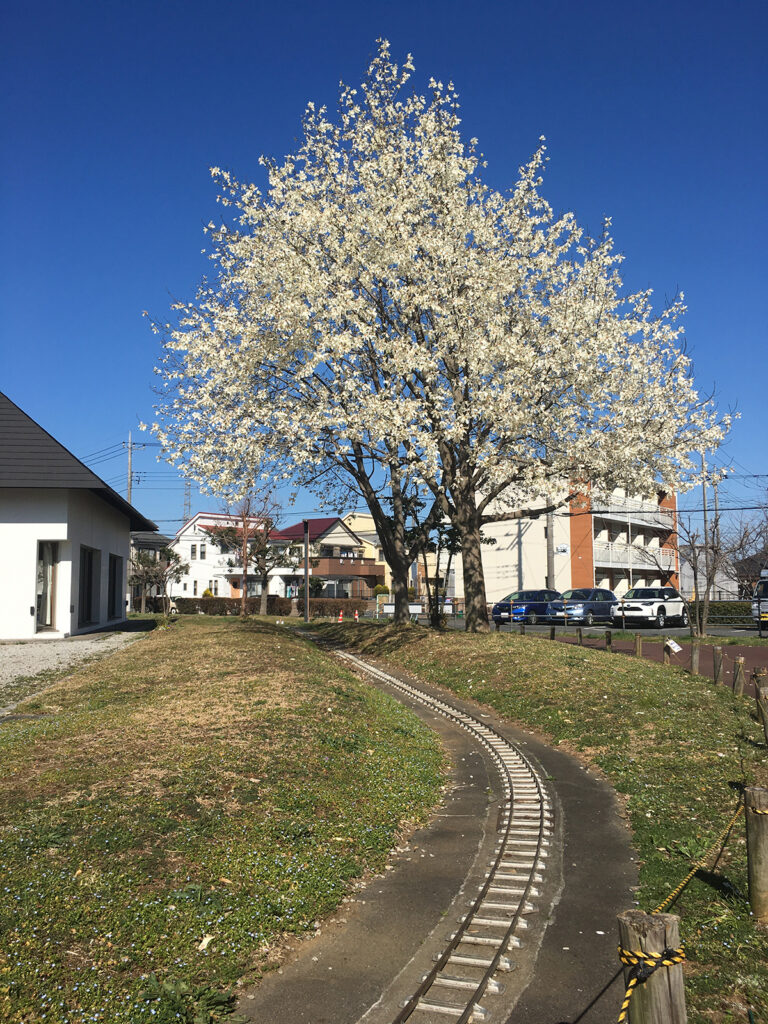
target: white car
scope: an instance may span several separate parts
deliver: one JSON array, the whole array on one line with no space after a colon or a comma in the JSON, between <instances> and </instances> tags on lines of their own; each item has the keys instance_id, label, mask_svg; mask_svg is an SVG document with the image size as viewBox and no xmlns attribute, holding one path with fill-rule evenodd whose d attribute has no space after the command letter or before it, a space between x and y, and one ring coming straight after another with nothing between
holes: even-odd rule
<instances>
[{"instance_id":1,"label":"white car","mask_svg":"<svg viewBox=\"0 0 768 1024\"><path fill-rule=\"evenodd\" d=\"M768 571L764 570L761 573L761 578L757 584L752 599L752 618L756 624L762 620L763 628L768 627Z\"/></svg>"},{"instance_id":2,"label":"white car","mask_svg":"<svg viewBox=\"0 0 768 1024\"><path fill-rule=\"evenodd\" d=\"M668 620L677 620L681 626L687 626L689 621L687 609L681 595L673 587L636 587L629 590L619 602L612 607L612 616L615 627L624 624L652 624L662 629Z\"/></svg>"}]
</instances>

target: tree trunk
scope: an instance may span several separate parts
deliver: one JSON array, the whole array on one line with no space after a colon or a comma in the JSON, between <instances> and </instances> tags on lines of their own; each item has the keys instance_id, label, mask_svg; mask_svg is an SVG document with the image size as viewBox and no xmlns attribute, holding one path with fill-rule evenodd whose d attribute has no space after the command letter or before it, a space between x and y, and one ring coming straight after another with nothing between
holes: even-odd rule
<instances>
[{"instance_id":1,"label":"tree trunk","mask_svg":"<svg viewBox=\"0 0 768 1024\"><path fill-rule=\"evenodd\" d=\"M262 617L267 615L268 601L268 577L266 573L262 577L262 589L260 599L259 613Z\"/></svg>"},{"instance_id":2,"label":"tree trunk","mask_svg":"<svg viewBox=\"0 0 768 1024\"><path fill-rule=\"evenodd\" d=\"M242 515L242 546L241 550L242 570L241 605L240 614L241 618L247 618L247 585L248 575L247 571L249 554L248 547L248 541L247 522L245 514Z\"/></svg>"},{"instance_id":3,"label":"tree trunk","mask_svg":"<svg viewBox=\"0 0 768 1024\"><path fill-rule=\"evenodd\" d=\"M489 622L482 560L481 535L479 524L473 521L474 517L462 516L461 510L457 510L463 521L460 525L461 545L464 579L465 613L465 627L467 632L489 632Z\"/></svg>"},{"instance_id":4,"label":"tree trunk","mask_svg":"<svg viewBox=\"0 0 768 1024\"><path fill-rule=\"evenodd\" d=\"M408 591L408 572L409 566L407 562L396 566L390 562L390 568L392 580L392 596L394 600L395 608L393 622L397 625L404 625L410 622Z\"/></svg>"}]
</instances>

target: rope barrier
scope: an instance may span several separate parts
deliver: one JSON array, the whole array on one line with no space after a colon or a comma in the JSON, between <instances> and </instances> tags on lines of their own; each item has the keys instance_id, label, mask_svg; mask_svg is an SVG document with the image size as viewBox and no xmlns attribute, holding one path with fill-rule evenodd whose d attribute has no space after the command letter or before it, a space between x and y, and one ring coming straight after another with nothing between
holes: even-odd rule
<instances>
[{"instance_id":1,"label":"rope barrier","mask_svg":"<svg viewBox=\"0 0 768 1024\"><path fill-rule=\"evenodd\" d=\"M714 850L727 835L744 809L744 805L740 803L736 811L728 823L721 831L702 857L696 862L690 872L669 896L650 913L655 914L660 913L674 902L698 871L703 866Z\"/></svg>"},{"instance_id":2,"label":"rope barrier","mask_svg":"<svg viewBox=\"0 0 768 1024\"><path fill-rule=\"evenodd\" d=\"M641 951L631 951L619 946L618 950L621 963L632 968L630 972L627 988L618 1019L618 1024L622 1024L627 1019L629 1004L636 986L640 983L646 981L659 967L669 967L682 963L685 959L685 953L683 947L675 948L666 948L660 953L648 953Z\"/></svg>"}]
</instances>

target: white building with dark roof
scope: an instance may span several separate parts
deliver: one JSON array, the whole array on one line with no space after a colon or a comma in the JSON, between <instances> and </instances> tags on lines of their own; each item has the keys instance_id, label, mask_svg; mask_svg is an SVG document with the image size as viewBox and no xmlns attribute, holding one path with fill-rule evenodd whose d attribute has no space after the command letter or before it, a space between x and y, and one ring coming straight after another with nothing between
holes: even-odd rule
<instances>
[{"instance_id":1,"label":"white building with dark roof","mask_svg":"<svg viewBox=\"0 0 768 1024\"><path fill-rule=\"evenodd\" d=\"M9 399L0 392L0 639L59 637L95 630L125 620L131 530L155 531L156 526L137 511Z\"/></svg>"}]
</instances>

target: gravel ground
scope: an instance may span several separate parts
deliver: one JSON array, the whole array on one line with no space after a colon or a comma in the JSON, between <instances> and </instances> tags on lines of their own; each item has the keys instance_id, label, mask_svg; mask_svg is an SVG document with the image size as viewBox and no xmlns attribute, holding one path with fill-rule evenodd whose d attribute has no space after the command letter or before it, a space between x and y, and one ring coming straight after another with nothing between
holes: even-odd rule
<instances>
[{"instance_id":1,"label":"gravel ground","mask_svg":"<svg viewBox=\"0 0 768 1024\"><path fill-rule=\"evenodd\" d=\"M50 673L67 669L84 661L105 656L138 639L144 634L140 632L110 632L85 635L63 639L0 643L0 715L10 712L17 701L48 686L52 680Z\"/></svg>"}]
</instances>

